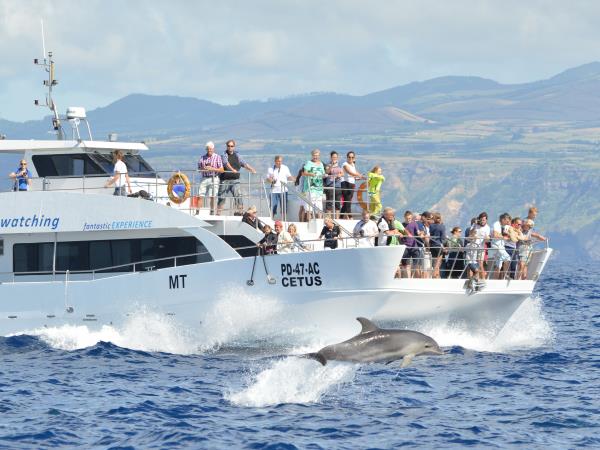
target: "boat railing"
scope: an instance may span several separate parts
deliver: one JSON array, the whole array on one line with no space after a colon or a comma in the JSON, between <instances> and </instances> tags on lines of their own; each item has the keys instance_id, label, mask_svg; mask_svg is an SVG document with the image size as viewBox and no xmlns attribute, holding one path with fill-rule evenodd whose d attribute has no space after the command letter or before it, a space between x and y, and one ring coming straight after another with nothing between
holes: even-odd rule
<instances>
[{"instance_id":1,"label":"boat railing","mask_svg":"<svg viewBox=\"0 0 600 450\"><path fill-rule=\"evenodd\" d=\"M302 215L308 212L314 217L328 216L335 220L339 218L343 202L339 200L341 188L335 186L330 187L324 186L321 207L311 202L306 193L292 182L287 183L284 189L289 195L277 194L280 198L278 213L274 215L272 209L272 185L263 175L248 172L240 174L237 197L223 196L225 202L219 210L219 214L232 215L241 214L248 206L255 205L260 216L287 221L307 221ZM199 209L208 209L209 201L202 202L199 189L203 176L196 168L184 168L170 171L129 171L133 194L142 190L148 192L154 201L165 204L169 203L174 206L167 192L167 181L176 174L185 174L190 182L190 200L177 207L196 215ZM108 174L82 174L80 175L31 177L32 183L30 190L53 191L64 191L112 194L115 186L105 187L106 182L111 178ZM369 201L369 196L356 190L347 213L344 213L342 218L358 218L364 209L373 209ZM296 206L302 206L302 211L289 211L292 204ZM202 208L201 203L206 204Z\"/></svg>"},{"instance_id":2,"label":"boat railing","mask_svg":"<svg viewBox=\"0 0 600 450\"><path fill-rule=\"evenodd\" d=\"M477 246L412 247L405 252L396 276L398 278L437 278L468 279L477 282L484 282L488 280L537 280L545 264L549 248L549 241L530 240L525 242L503 255L498 249L488 247L487 242Z\"/></svg>"},{"instance_id":3,"label":"boat railing","mask_svg":"<svg viewBox=\"0 0 600 450\"><path fill-rule=\"evenodd\" d=\"M480 281L499 279L514 280L537 280L544 266L549 248L548 241L532 241L517 248L511 259L504 268L498 262L498 253L496 249L488 248L484 245L475 249L471 246L467 247L442 247L438 258L431 256L438 253L432 248L419 248L417 252L406 252L395 274L396 278L461 279ZM213 261L208 251L143 260L123 264L85 270L58 269L32 272L20 272L0 273L0 283L10 283L32 281L32 276L50 277L55 281L67 282L107 278L132 273L148 272L160 269L196 264ZM272 248L258 244L247 246L233 247L236 251L256 249L256 255L269 255L278 253L294 253L322 251L325 239L303 239L291 245ZM374 235L364 237L338 237L339 248L374 247ZM468 264L473 261L467 252L479 251L477 263L479 273L475 275L471 273Z\"/></svg>"}]
</instances>

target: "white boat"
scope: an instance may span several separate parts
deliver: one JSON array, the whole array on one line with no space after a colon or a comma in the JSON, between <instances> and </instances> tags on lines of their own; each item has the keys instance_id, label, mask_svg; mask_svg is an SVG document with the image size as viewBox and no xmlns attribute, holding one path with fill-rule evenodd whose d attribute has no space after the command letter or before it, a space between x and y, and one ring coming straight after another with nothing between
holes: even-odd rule
<instances>
[{"instance_id":1,"label":"white boat","mask_svg":"<svg viewBox=\"0 0 600 450\"><path fill-rule=\"evenodd\" d=\"M168 204L167 184L141 156L149 150L145 144L93 140L88 126L89 138L81 140L79 127L86 115L82 108L71 108L66 118L73 126L73 139L67 141L61 128L58 141L0 140L0 153L22 154L29 164L33 180L29 192L0 192L0 335L69 324L98 328L104 325L118 326L143 309L166 316L191 330L198 329L220 300L242 292L276 302L280 309L278 317L284 327L334 327L360 316L417 328L419 323L434 321L497 333L531 293L552 251L545 245L531 253L526 280L489 280L477 290L466 279L400 279L393 277L404 252L404 245L359 248L352 237L338 250L326 251L315 245L313 251L252 257L229 244L233 242L250 244L252 256L260 234L237 216L212 216L205 210L199 212L189 199L179 205ZM131 175L133 191L146 190L154 200L113 196L105 184L113 169L109 153L122 149ZM323 222L296 223L305 237L315 237ZM49 94L55 124L62 125ZM344 228L351 229L353 221L339 221Z\"/></svg>"}]
</instances>

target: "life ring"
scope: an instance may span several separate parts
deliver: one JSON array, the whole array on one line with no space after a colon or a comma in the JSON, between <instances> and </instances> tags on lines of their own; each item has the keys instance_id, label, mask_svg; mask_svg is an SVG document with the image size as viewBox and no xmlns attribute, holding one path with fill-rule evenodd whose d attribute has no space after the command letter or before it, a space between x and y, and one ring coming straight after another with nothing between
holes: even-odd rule
<instances>
[{"instance_id":1,"label":"life ring","mask_svg":"<svg viewBox=\"0 0 600 450\"><path fill-rule=\"evenodd\" d=\"M368 183L364 182L358 187L357 192L357 198L358 202L362 209L368 211L369 207L368 203L364 201L363 197L363 193L367 192L367 184Z\"/></svg>"},{"instance_id":2,"label":"life ring","mask_svg":"<svg viewBox=\"0 0 600 450\"><path fill-rule=\"evenodd\" d=\"M178 172L171 177L168 182L167 189L168 196L171 201L176 204L180 204L186 201L190 197L191 187L188 177L184 173ZM185 189L182 196L178 195L178 193L174 191L174 187L181 184L183 182Z\"/></svg>"}]
</instances>

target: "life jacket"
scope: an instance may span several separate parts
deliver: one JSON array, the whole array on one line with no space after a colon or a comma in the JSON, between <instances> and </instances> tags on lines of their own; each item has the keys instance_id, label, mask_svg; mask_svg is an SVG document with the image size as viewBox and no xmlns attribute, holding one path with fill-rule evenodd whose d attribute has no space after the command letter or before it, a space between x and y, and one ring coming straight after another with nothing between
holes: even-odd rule
<instances>
[{"instance_id":1,"label":"life jacket","mask_svg":"<svg viewBox=\"0 0 600 450\"><path fill-rule=\"evenodd\" d=\"M227 154L228 163L238 172L234 173L224 164L224 171L220 175L220 180L232 180L241 178L239 172L242 166L238 155L235 151L231 154Z\"/></svg>"}]
</instances>

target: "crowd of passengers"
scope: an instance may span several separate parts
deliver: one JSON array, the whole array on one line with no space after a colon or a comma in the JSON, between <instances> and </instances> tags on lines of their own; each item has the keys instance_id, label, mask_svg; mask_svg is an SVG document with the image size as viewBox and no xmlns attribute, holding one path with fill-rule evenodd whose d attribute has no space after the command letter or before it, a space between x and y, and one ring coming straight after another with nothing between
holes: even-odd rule
<instances>
[{"instance_id":1,"label":"crowd of passengers","mask_svg":"<svg viewBox=\"0 0 600 450\"><path fill-rule=\"evenodd\" d=\"M525 219L504 213L489 227L487 212L479 213L464 230L455 225L448 233L440 213L424 211L421 215L406 210L401 221L397 220L393 208L382 208L380 193L385 178L380 166L375 166L365 175L356 168L356 154L352 151L347 153L345 162L341 163L337 151L330 152L328 163L322 163L320 149L313 149L309 160L304 163L295 176L283 162L283 156L275 156L273 166L268 168L266 180L270 185L270 205L273 216L287 217L289 183L298 186L306 201L300 208L298 221L307 221L314 217L319 219L325 211L324 226L320 234L325 249L335 250L343 234L334 219L352 219L352 208L359 180L364 180L368 197L366 201L359 200L362 209L361 218L355 225L352 236L359 246L402 245L406 247L396 275L403 278L451 278L468 277L475 280L496 279L526 279L528 263L531 257L534 240L545 241L545 237L533 230L538 209L531 207ZM222 156L216 153L213 141L206 144L206 154L199 159L198 168L202 175L199 194L201 199L209 197L211 213L221 214L227 196L233 197L236 211L242 210L240 187L240 170L244 168L253 173L257 172L237 153L235 140L228 140ZM256 207L249 207L243 215L243 221L263 231L264 236L258 245L265 254L284 253L309 250L312 246L303 243L293 223L285 230L281 221L275 221L274 229L258 220Z\"/></svg>"}]
</instances>

